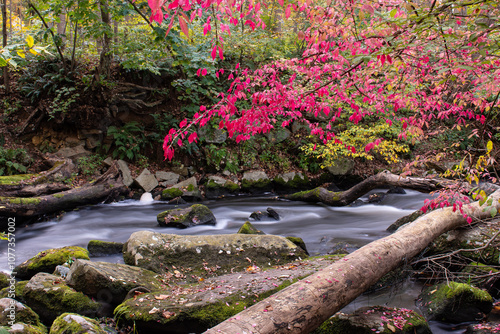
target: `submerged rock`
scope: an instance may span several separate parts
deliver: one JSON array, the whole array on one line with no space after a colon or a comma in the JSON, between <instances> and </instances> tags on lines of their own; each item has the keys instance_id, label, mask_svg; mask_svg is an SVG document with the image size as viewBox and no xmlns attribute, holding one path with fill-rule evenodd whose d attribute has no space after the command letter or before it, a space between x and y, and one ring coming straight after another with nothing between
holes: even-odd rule
<instances>
[{"instance_id":1,"label":"submerged rock","mask_svg":"<svg viewBox=\"0 0 500 334\"><path fill-rule=\"evenodd\" d=\"M478 321L482 319L491 311L493 303L493 299L487 292L463 283L451 282L447 283L443 283L426 288L419 297L417 302L425 317L430 320L435 320L452 323L458 323L470 321Z\"/></svg>"},{"instance_id":2,"label":"submerged rock","mask_svg":"<svg viewBox=\"0 0 500 334\"><path fill-rule=\"evenodd\" d=\"M68 313L64 313L55 319L50 329L50 334L64 334L75 333L98 334L106 334L107 332L103 329L102 329L97 321L93 319L76 314Z\"/></svg>"},{"instance_id":3,"label":"submerged rock","mask_svg":"<svg viewBox=\"0 0 500 334\"><path fill-rule=\"evenodd\" d=\"M165 211L157 215L157 220L160 226L165 227L170 227L185 228L194 226L199 225L215 225L216 221L215 217L209 208L204 205L200 204L196 204L186 208L174 209Z\"/></svg>"},{"instance_id":4,"label":"submerged rock","mask_svg":"<svg viewBox=\"0 0 500 334\"><path fill-rule=\"evenodd\" d=\"M27 305L33 309L45 323L51 323L60 315L66 312L76 313L92 317L96 316L101 305L82 293L76 291L68 286L61 277L45 273L38 273L29 280L24 289L24 296Z\"/></svg>"},{"instance_id":5,"label":"submerged rock","mask_svg":"<svg viewBox=\"0 0 500 334\"><path fill-rule=\"evenodd\" d=\"M132 234L124 246L124 259L127 264L144 268L160 273L169 271L174 267L190 268L195 274L207 276L229 272L246 268L251 263L263 268L301 258L307 258L305 251L287 239L279 236L269 235L238 234L218 235L182 235L164 234L147 231L140 231Z\"/></svg>"},{"instance_id":6,"label":"submerged rock","mask_svg":"<svg viewBox=\"0 0 500 334\"><path fill-rule=\"evenodd\" d=\"M22 279L29 279L37 273L42 272L53 273L57 265L61 265L72 259L89 259L88 252L86 249L75 246L69 246L60 248L50 249L40 252L32 258L27 260L18 266L13 270L17 273L16 277Z\"/></svg>"},{"instance_id":7,"label":"submerged rock","mask_svg":"<svg viewBox=\"0 0 500 334\"><path fill-rule=\"evenodd\" d=\"M163 285L156 273L145 269L122 264L118 264L103 262L94 262L83 260L76 260L71 267L70 271L66 279L67 284L74 289L94 298L99 302L105 304L110 304L115 306L121 303L130 290L139 287L144 287L150 290L155 290L160 289Z\"/></svg>"},{"instance_id":8,"label":"submerged rock","mask_svg":"<svg viewBox=\"0 0 500 334\"><path fill-rule=\"evenodd\" d=\"M350 314L339 313L334 316L323 323L319 328L312 332L312 334L338 334L357 333L362 334L377 333L390 334L394 333L405 334L432 334L428 324L424 318L415 312L411 310L400 308L392 308L380 306L375 306L371 307L363 307Z\"/></svg>"}]
</instances>

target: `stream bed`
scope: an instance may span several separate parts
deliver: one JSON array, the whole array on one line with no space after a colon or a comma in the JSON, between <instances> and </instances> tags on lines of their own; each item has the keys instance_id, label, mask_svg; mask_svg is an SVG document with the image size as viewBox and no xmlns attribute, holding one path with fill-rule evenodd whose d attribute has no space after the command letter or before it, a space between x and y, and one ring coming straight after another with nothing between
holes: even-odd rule
<instances>
[{"instance_id":1,"label":"stream bed","mask_svg":"<svg viewBox=\"0 0 500 334\"><path fill-rule=\"evenodd\" d=\"M250 221L258 229L268 234L302 237L311 256L325 254L337 249L353 250L389 234L385 229L399 218L418 210L429 195L407 189L406 194L388 194L379 204L367 204L351 207L332 207L324 205L282 200L275 197L238 197L204 202L213 212L217 220L216 226L198 226L185 229L165 228L159 227L155 217L159 212L177 207L164 202L145 202L129 200L117 203L92 206L64 214L59 219L16 228L16 265L46 249L74 245L86 248L89 241L95 239L107 241L125 242L134 231L144 230L183 235L235 234L245 221ZM342 311L350 312L362 306L379 305L416 309L414 302L422 286L409 280L391 291L384 291L360 296ZM257 222L249 218L250 214L255 211L265 212L268 207L273 208L282 218L278 221L271 218ZM438 323L431 323L433 333L463 333L464 329L454 329ZM7 253L6 243L0 243L0 270L8 272ZM107 256L91 260L123 263L121 256ZM367 201L369 193L360 199Z\"/></svg>"}]
</instances>

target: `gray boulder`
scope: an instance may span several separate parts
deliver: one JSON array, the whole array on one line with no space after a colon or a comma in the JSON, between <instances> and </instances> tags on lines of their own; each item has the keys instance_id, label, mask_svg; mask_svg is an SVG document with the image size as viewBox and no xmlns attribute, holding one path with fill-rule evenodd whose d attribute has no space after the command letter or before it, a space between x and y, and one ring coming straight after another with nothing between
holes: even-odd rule
<instances>
[{"instance_id":1,"label":"gray boulder","mask_svg":"<svg viewBox=\"0 0 500 334\"><path fill-rule=\"evenodd\" d=\"M331 175L341 176L350 174L354 168L355 165L354 160L347 158L339 158L334 161L331 165L326 167L329 173L333 174Z\"/></svg>"},{"instance_id":2,"label":"gray boulder","mask_svg":"<svg viewBox=\"0 0 500 334\"><path fill-rule=\"evenodd\" d=\"M194 226L199 225L216 225L216 219L210 209L204 205L200 204L195 204L191 206L186 208L173 209L165 211L157 215L157 220L160 226L164 227L168 227L185 228Z\"/></svg>"},{"instance_id":3,"label":"gray boulder","mask_svg":"<svg viewBox=\"0 0 500 334\"><path fill-rule=\"evenodd\" d=\"M271 181L268 176L264 171L250 171L244 173L241 181L242 189L251 193L257 193L266 192L272 190L272 186Z\"/></svg>"},{"instance_id":4,"label":"gray boulder","mask_svg":"<svg viewBox=\"0 0 500 334\"><path fill-rule=\"evenodd\" d=\"M160 184L161 186L165 187L169 187L174 185L178 183L180 176L181 175L172 172L158 171L155 174L157 180Z\"/></svg>"},{"instance_id":5,"label":"gray boulder","mask_svg":"<svg viewBox=\"0 0 500 334\"><path fill-rule=\"evenodd\" d=\"M106 241L96 240L90 240L87 246L88 251L90 256L103 256L108 255L119 254L122 252L123 244L124 243Z\"/></svg>"},{"instance_id":6,"label":"gray boulder","mask_svg":"<svg viewBox=\"0 0 500 334\"><path fill-rule=\"evenodd\" d=\"M144 169L139 176L135 179L135 183L146 192L150 192L159 185L157 180L153 174L147 169Z\"/></svg>"},{"instance_id":7,"label":"gray boulder","mask_svg":"<svg viewBox=\"0 0 500 334\"><path fill-rule=\"evenodd\" d=\"M62 334L75 333L98 334L106 334L107 332L103 329L102 329L97 321L93 319L76 314L68 313L64 313L55 319L50 329L50 334Z\"/></svg>"},{"instance_id":8,"label":"gray boulder","mask_svg":"<svg viewBox=\"0 0 500 334\"><path fill-rule=\"evenodd\" d=\"M291 133L291 131L286 128L278 128L264 134L264 135L268 140L271 144L277 144L282 142L286 140L290 137Z\"/></svg>"},{"instance_id":9,"label":"gray boulder","mask_svg":"<svg viewBox=\"0 0 500 334\"><path fill-rule=\"evenodd\" d=\"M82 293L78 292L66 285L62 278L51 274L43 273L39 273L33 276L24 288L24 297L26 304L36 312L44 322L51 323L60 315L66 312L76 313L92 317L96 316L101 305Z\"/></svg>"},{"instance_id":10,"label":"gray boulder","mask_svg":"<svg viewBox=\"0 0 500 334\"><path fill-rule=\"evenodd\" d=\"M104 262L94 262L83 260L76 260L71 267L66 279L66 283L74 289L94 298L101 303L106 305L110 304L115 306L123 301L129 291L138 287L143 287L149 290L159 290L163 285L156 273L142 268L134 267L123 264L116 264Z\"/></svg>"},{"instance_id":11,"label":"gray boulder","mask_svg":"<svg viewBox=\"0 0 500 334\"><path fill-rule=\"evenodd\" d=\"M420 295L417 303L425 317L430 320L436 320L451 323L459 323L471 321L481 321L491 311L493 303L493 299L487 292L463 283L450 282L448 283L443 283L426 288Z\"/></svg>"},{"instance_id":12,"label":"gray boulder","mask_svg":"<svg viewBox=\"0 0 500 334\"><path fill-rule=\"evenodd\" d=\"M287 191L307 188L309 186L309 182L308 178L299 172L287 172L289 173L278 174L273 180L279 190L285 190Z\"/></svg>"},{"instance_id":13,"label":"gray boulder","mask_svg":"<svg viewBox=\"0 0 500 334\"><path fill-rule=\"evenodd\" d=\"M80 146L70 147L66 147L62 148L58 151L55 154L64 158L67 158L73 160L73 161L81 157L90 155L91 153L92 152L86 150L83 145L78 145Z\"/></svg>"},{"instance_id":14,"label":"gray boulder","mask_svg":"<svg viewBox=\"0 0 500 334\"><path fill-rule=\"evenodd\" d=\"M205 196L210 199L220 198L222 197L235 195L239 192L240 188L238 184L230 180L217 176L209 176L208 180L205 184Z\"/></svg>"},{"instance_id":15,"label":"gray boulder","mask_svg":"<svg viewBox=\"0 0 500 334\"><path fill-rule=\"evenodd\" d=\"M201 140L203 140L208 143L220 144L224 143L227 139L227 132L221 129L216 129L210 128L207 126L203 127L199 127L199 129L198 134Z\"/></svg>"},{"instance_id":16,"label":"gray boulder","mask_svg":"<svg viewBox=\"0 0 500 334\"><path fill-rule=\"evenodd\" d=\"M249 261L260 267L266 267L307 257L306 252L286 238L280 236L268 235L238 234L218 235L182 235L164 234L147 231L140 231L132 234L124 246L124 259L127 264L144 268L161 273L172 269L168 268L179 267L190 268L195 274L207 276L239 270L248 267ZM215 270L207 270L207 268L215 268Z\"/></svg>"},{"instance_id":17,"label":"gray boulder","mask_svg":"<svg viewBox=\"0 0 500 334\"><path fill-rule=\"evenodd\" d=\"M117 162L118 166L123 178L123 183L128 187L129 187L133 184L134 180L133 178L126 162L122 160L118 160Z\"/></svg>"}]
</instances>

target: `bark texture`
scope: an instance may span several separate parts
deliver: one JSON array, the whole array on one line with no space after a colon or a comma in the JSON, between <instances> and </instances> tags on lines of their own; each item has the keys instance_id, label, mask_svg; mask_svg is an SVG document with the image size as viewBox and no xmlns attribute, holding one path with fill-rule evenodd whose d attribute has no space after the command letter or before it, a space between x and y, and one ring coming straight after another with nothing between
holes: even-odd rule
<instances>
[{"instance_id":1,"label":"bark texture","mask_svg":"<svg viewBox=\"0 0 500 334\"><path fill-rule=\"evenodd\" d=\"M348 190L336 192L330 191L322 187L318 187L312 190L295 193L284 197L293 200L299 200L309 202L321 202L333 206L343 206L348 205L371 190L382 187L395 186L427 192L434 191L443 188L444 184L452 182L450 180L440 179L433 179L410 177L404 177L387 172L381 172L366 179Z\"/></svg>"},{"instance_id":2,"label":"bark texture","mask_svg":"<svg viewBox=\"0 0 500 334\"><path fill-rule=\"evenodd\" d=\"M341 260L275 294L205 332L210 334L221 333L257 333L261 334L292 333L309 333L342 308L348 304L386 274L418 254L427 247L430 242L443 233L466 224L465 217L449 208L434 211L417 219L391 235L373 242L350 254ZM478 218L486 218L489 214L489 210L485 210L476 202L467 206L466 211L470 216ZM491 196L494 200L493 205L499 209L500 190L496 190Z\"/></svg>"},{"instance_id":3,"label":"bark texture","mask_svg":"<svg viewBox=\"0 0 500 334\"><path fill-rule=\"evenodd\" d=\"M1 195L0 200L0 217L15 217L17 223L28 222L48 214L53 214L61 211L72 210L80 206L98 203L107 200L114 200L126 191L127 187L123 184L121 175L115 163L110 167L106 173L93 183L86 186L69 189L63 185L59 184L44 184L34 185L32 184L16 189L19 185L1 187L0 190ZM57 171L61 172L67 165L63 164L56 167L45 175L39 176L34 180L47 180L47 176L52 176ZM6 228L0 225L0 229ZM7 220L2 219L2 222Z\"/></svg>"}]
</instances>

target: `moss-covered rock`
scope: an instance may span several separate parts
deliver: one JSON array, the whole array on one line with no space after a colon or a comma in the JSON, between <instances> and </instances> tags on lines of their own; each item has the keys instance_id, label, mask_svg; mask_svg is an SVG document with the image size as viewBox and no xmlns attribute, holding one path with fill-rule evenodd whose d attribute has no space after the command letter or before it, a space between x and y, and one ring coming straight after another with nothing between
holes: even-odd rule
<instances>
[{"instance_id":1,"label":"moss-covered rock","mask_svg":"<svg viewBox=\"0 0 500 334\"><path fill-rule=\"evenodd\" d=\"M265 233L264 232L259 230L252 225L249 221L247 221L241 226L237 233L240 234L250 234L265 235Z\"/></svg>"},{"instance_id":2,"label":"moss-covered rock","mask_svg":"<svg viewBox=\"0 0 500 334\"><path fill-rule=\"evenodd\" d=\"M160 289L164 286L158 274L148 270L123 264L116 264L104 262L93 262L85 260L76 260L72 265L65 282L72 288L94 298L99 302L115 306L122 302L131 289L139 287L143 287L151 291Z\"/></svg>"},{"instance_id":3,"label":"moss-covered rock","mask_svg":"<svg viewBox=\"0 0 500 334\"><path fill-rule=\"evenodd\" d=\"M122 252L123 244L124 243L106 241L96 240L90 240L87 246L88 251L90 256L102 256L115 254L119 254Z\"/></svg>"},{"instance_id":4,"label":"moss-covered rock","mask_svg":"<svg viewBox=\"0 0 500 334\"><path fill-rule=\"evenodd\" d=\"M21 183L21 181L24 181L29 179L34 176L33 175L33 174L19 174L15 175L5 176L0 176L0 185L16 185Z\"/></svg>"},{"instance_id":5,"label":"moss-covered rock","mask_svg":"<svg viewBox=\"0 0 500 334\"><path fill-rule=\"evenodd\" d=\"M0 290L8 286L9 286L10 275L7 274L3 272L0 272Z\"/></svg>"},{"instance_id":6,"label":"moss-covered rock","mask_svg":"<svg viewBox=\"0 0 500 334\"><path fill-rule=\"evenodd\" d=\"M372 307L364 307L357 310L352 314L348 314L339 313L325 322L318 328L311 333L316 334L344 334L348 333L365 334L379 333L386 334L398 333L401 334L430 334L432 333L425 319L415 312L407 309L397 308L391 308L378 306Z\"/></svg>"},{"instance_id":7,"label":"moss-covered rock","mask_svg":"<svg viewBox=\"0 0 500 334\"><path fill-rule=\"evenodd\" d=\"M165 211L157 215L157 220L160 226L165 227L171 227L184 228L199 225L215 225L216 221L215 217L209 208L204 205L200 204L195 204L187 208L174 209Z\"/></svg>"},{"instance_id":8,"label":"moss-covered rock","mask_svg":"<svg viewBox=\"0 0 500 334\"><path fill-rule=\"evenodd\" d=\"M308 256L309 254L307 250L306 245L302 238L298 237L287 236L289 237L285 237L296 245L303 249Z\"/></svg>"},{"instance_id":9,"label":"moss-covered rock","mask_svg":"<svg viewBox=\"0 0 500 334\"><path fill-rule=\"evenodd\" d=\"M66 312L76 313L87 316L94 317L100 308L100 304L94 301L82 293L76 291L68 286L60 277L45 273L38 273L29 280L24 289L24 296L27 305L35 311L45 323L51 323L58 316Z\"/></svg>"},{"instance_id":10,"label":"moss-covered rock","mask_svg":"<svg viewBox=\"0 0 500 334\"><path fill-rule=\"evenodd\" d=\"M68 313L64 313L55 319L50 329L50 334L106 334L107 332L103 329L102 329L97 321L93 319L76 314Z\"/></svg>"},{"instance_id":11,"label":"moss-covered rock","mask_svg":"<svg viewBox=\"0 0 500 334\"><path fill-rule=\"evenodd\" d=\"M418 305L427 319L453 323L458 323L470 321L478 321L482 319L491 311L493 303L493 299L487 292L463 283L450 282L448 283L443 283L429 287L423 291L418 300Z\"/></svg>"},{"instance_id":12,"label":"moss-covered rock","mask_svg":"<svg viewBox=\"0 0 500 334\"><path fill-rule=\"evenodd\" d=\"M424 214L424 212L420 210L417 210L409 215L402 217L397 220L387 228L388 233L389 232L395 232L397 229L406 224L414 221L418 218Z\"/></svg>"},{"instance_id":13,"label":"moss-covered rock","mask_svg":"<svg viewBox=\"0 0 500 334\"><path fill-rule=\"evenodd\" d=\"M24 279L29 279L37 273L42 272L52 273L55 269L57 265L61 265L71 259L89 259L88 252L86 249L75 246L68 246L60 248L50 249L40 252L35 256L19 265L14 269L17 273L17 278Z\"/></svg>"},{"instance_id":14,"label":"moss-covered rock","mask_svg":"<svg viewBox=\"0 0 500 334\"><path fill-rule=\"evenodd\" d=\"M39 327L29 324L22 323L18 322L9 327L0 327L0 334L6 333L11 334L46 334L47 332L45 326ZM2 333L2 329L6 331Z\"/></svg>"},{"instance_id":15,"label":"moss-covered rock","mask_svg":"<svg viewBox=\"0 0 500 334\"><path fill-rule=\"evenodd\" d=\"M276 176L273 180L275 184L275 188L279 191L281 190L286 191L295 191L301 189L305 189L309 187L309 182L308 178L301 173L291 172L288 173L280 174Z\"/></svg>"},{"instance_id":16,"label":"moss-covered rock","mask_svg":"<svg viewBox=\"0 0 500 334\"><path fill-rule=\"evenodd\" d=\"M472 261L479 262L489 265L500 265L500 249L496 242L488 243L493 238L500 228L500 221L494 221L496 222L482 223L469 227L450 231L435 239L428 249L425 255L432 255L436 254L447 253L457 249L474 249L484 247L479 251L462 252L461 255L467 257Z\"/></svg>"},{"instance_id":17,"label":"moss-covered rock","mask_svg":"<svg viewBox=\"0 0 500 334\"><path fill-rule=\"evenodd\" d=\"M187 201L195 201L200 200L203 198L200 191L195 177L192 177L175 185L166 189L162 193L162 200L169 200L173 199L177 197L181 197Z\"/></svg>"},{"instance_id":18,"label":"moss-covered rock","mask_svg":"<svg viewBox=\"0 0 500 334\"><path fill-rule=\"evenodd\" d=\"M232 234L222 235L181 235L163 234L147 231L140 231L132 234L124 247L124 258L126 264L142 267L160 273L168 271L170 267L176 267L191 268L196 274L207 275L221 274L246 268L249 264L249 259L254 264L261 267L285 263L300 258L307 258L306 252L285 238L279 236L265 235ZM214 271L205 268L218 268Z\"/></svg>"},{"instance_id":19,"label":"moss-covered rock","mask_svg":"<svg viewBox=\"0 0 500 334\"><path fill-rule=\"evenodd\" d=\"M11 321L32 325L36 327L44 328L43 324L41 323L38 315L30 308L14 299L8 298L2 298L0 301L0 325L8 325Z\"/></svg>"},{"instance_id":20,"label":"moss-covered rock","mask_svg":"<svg viewBox=\"0 0 500 334\"><path fill-rule=\"evenodd\" d=\"M235 183L230 180L225 179L221 177L215 176L209 176L208 180L205 184L205 196L210 199L220 198L227 196L233 196L237 194L240 189L237 183Z\"/></svg>"},{"instance_id":21,"label":"moss-covered rock","mask_svg":"<svg viewBox=\"0 0 500 334\"><path fill-rule=\"evenodd\" d=\"M15 284L14 291L15 295L15 299L19 301L24 303L25 302L24 297L24 288L29 281L25 280L26 281L16 281ZM10 297L8 296L12 294L10 287L11 286L4 288L0 291L0 298L5 298Z\"/></svg>"},{"instance_id":22,"label":"moss-covered rock","mask_svg":"<svg viewBox=\"0 0 500 334\"><path fill-rule=\"evenodd\" d=\"M465 334L496 334L500 333L500 323L496 322L482 322L484 323L477 324L473 324L469 325L464 333Z\"/></svg>"},{"instance_id":23,"label":"moss-covered rock","mask_svg":"<svg viewBox=\"0 0 500 334\"><path fill-rule=\"evenodd\" d=\"M259 193L266 192L272 190L272 182L264 171L255 171L251 172L245 172L241 180L241 186L242 190L247 192L254 193Z\"/></svg>"}]
</instances>

